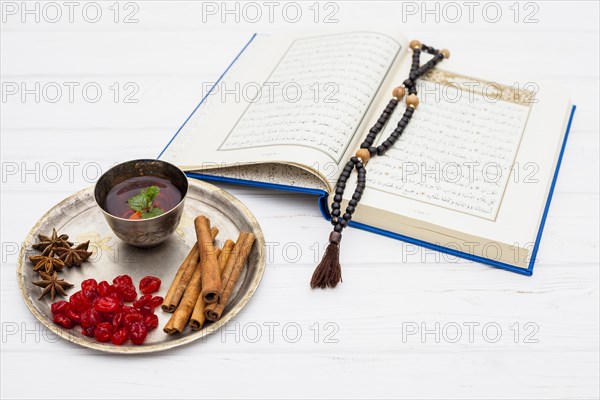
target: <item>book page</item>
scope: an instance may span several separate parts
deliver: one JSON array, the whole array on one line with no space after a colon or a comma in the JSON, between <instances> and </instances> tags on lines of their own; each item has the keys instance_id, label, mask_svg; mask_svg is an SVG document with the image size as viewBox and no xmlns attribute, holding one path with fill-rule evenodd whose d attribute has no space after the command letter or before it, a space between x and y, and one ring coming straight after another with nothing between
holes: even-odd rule
<instances>
[{"instance_id":1,"label":"book page","mask_svg":"<svg viewBox=\"0 0 600 400\"><path fill-rule=\"evenodd\" d=\"M396 39L387 34L367 31L353 31L341 33L297 37L279 36L257 36L240 57L219 85L220 94L211 94L186 123L161 158L172 162L187 170L194 170L250 163L283 163L303 165L320 173L323 180L327 180L320 166L333 163L337 165L341 162L378 91L404 45L400 36ZM235 87L242 88L247 95L237 96L224 92Z\"/></svg>"},{"instance_id":2,"label":"book page","mask_svg":"<svg viewBox=\"0 0 600 400\"><path fill-rule=\"evenodd\" d=\"M257 101L250 104L219 148L219 151L237 150L247 148L282 145L307 147L325 153L332 161L339 163L342 156L400 48L399 42L385 35L371 32L356 32L352 33L319 36L294 40L267 80L286 89L273 91L272 96L261 96Z\"/></svg>"},{"instance_id":3,"label":"book page","mask_svg":"<svg viewBox=\"0 0 600 400\"><path fill-rule=\"evenodd\" d=\"M212 169L200 170L195 172L203 174L227 178L235 180L240 180L288 186L298 188L309 188L321 190L325 192L329 192L330 188L325 182L309 171L298 166L288 164L268 163L261 163L257 164L247 164L243 165Z\"/></svg>"},{"instance_id":4,"label":"book page","mask_svg":"<svg viewBox=\"0 0 600 400\"><path fill-rule=\"evenodd\" d=\"M570 101L562 95L560 89L538 82L537 93L522 87L504 85L451 72L451 60L445 60L444 64L419 81L419 105L410 123L394 146L383 155L372 157L367 166L367 188L353 217L355 221L487 258L496 259L526 268L528 263L520 249L530 249L535 241L565 130L565 125L570 109ZM384 109L393 88L401 82L411 67L406 57L394 78L386 82L373 108ZM396 126L405 106L400 103L378 140L384 141ZM378 114L368 117L370 125L376 121ZM353 194L348 190L343 196L346 201ZM359 140L352 145L358 147ZM488 254L497 251L498 255Z\"/></svg>"},{"instance_id":5,"label":"book page","mask_svg":"<svg viewBox=\"0 0 600 400\"><path fill-rule=\"evenodd\" d=\"M384 157L375 157L369 165L369 178L367 186L372 189L446 208L493 221L497 215L527 120L530 112L532 93L522 92L484 82L472 86L474 90L468 91L466 78L439 69L420 80L420 105L410 123L394 147L387 151ZM406 105L402 102L395 111L380 137L381 142L392 133L403 115ZM440 90L441 85L446 85L445 90Z\"/></svg>"}]
</instances>

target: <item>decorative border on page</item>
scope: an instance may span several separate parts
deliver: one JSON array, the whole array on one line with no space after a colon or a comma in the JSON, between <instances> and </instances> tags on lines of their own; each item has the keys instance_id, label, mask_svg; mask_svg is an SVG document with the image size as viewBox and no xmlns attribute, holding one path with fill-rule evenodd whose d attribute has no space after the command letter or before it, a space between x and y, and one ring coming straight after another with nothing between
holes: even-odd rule
<instances>
[{"instance_id":1,"label":"decorative border on page","mask_svg":"<svg viewBox=\"0 0 600 400\"><path fill-rule=\"evenodd\" d=\"M494 82L473 78L439 69L434 69L421 78L431 83L437 83L486 97L486 98L500 100L529 107L535 102L535 92L524 88L516 87L511 87ZM470 85L475 82L478 85Z\"/></svg>"}]
</instances>

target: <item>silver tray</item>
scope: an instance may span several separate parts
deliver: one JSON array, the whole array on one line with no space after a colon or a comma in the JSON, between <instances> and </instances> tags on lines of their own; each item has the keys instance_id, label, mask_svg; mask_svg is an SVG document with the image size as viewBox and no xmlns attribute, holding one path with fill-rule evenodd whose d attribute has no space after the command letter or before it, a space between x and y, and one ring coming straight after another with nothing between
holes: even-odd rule
<instances>
[{"instance_id":1,"label":"silver tray","mask_svg":"<svg viewBox=\"0 0 600 400\"><path fill-rule=\"evenodd\" d=\"M82 346L113 353L149 353L168 349L194 341L213 333L235 316L251 298L259 284L265 270L265 242L261 228L252 213L238 200L226 192L210 184L195 180L189 180L189 188L181 221L175 233L165 242L153 249L140 249L127 245L114 235L94 200L93 187L85 189L65 199L46 213L31 230L25 240L18 259L17 278L21 293L27 306L36 318L51 331L63 338ZM224 313L219 321L206 324L200 331L192 331L188 328L180 335L166 335L162 329L172 314L164 312L158 307L155 312L159 318L159 326L149 333L143 345L134 345L129 341L120 346L99 342L82 334L80 325L68 330L54 323L50 309L51 302L48 296L38 301L42 289L31 282L39 279L27 257L39 253L30 246L37 242L37 234L49 235L55 227L59 233L68 233L70 241L79 242L90 240L89 251L94 252L88 262L84 262L81 267L64 268L58 275L76 286L66 291L68 295L75 293L84 279L93 278L99 281L106 280L110 283L115 276L129 274L137 287L141 278L148 275L156 276L163 280L158 295L164 297L179 267L196 240L193 219L200 214L208 216L212 225L220 228L216 241L221 246L226 239L236 240L240 230L251 231L257 236L245 268ZM55 301L63 298L58 295Z\"/></svg>"}]
</instances>

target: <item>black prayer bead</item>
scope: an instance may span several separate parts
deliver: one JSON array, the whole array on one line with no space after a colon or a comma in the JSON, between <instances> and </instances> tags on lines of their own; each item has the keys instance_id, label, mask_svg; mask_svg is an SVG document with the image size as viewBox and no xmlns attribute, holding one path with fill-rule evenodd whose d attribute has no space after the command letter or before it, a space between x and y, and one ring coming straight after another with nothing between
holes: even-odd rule
<instances>
[{"instance_id":1,"label":"black prayer bead","mask_svg":"<svg viewBox=\"0 0 600 400\"><path fill-rule=\"evenodd\" d=\"M334 227L334 231L339 233L342 232L343 228L342 224L338 222L336 226Z\"/></svg>"},{"instance_id":2,"label":"black prayer bead","mask_svg":"<svg viewBox=\"0 0 600 400\"><path fill-rule=\"evenodd\" d=\"M342 217L343 219L347 221L351 220L352 217L351 214L350 214L346 212Z\"/></svg>"},{"instance_id":3,"label":"black prayer bead","mask_svg":"<svg viewBox=\"0 0 600 400\"><path fill-rule=\"evenodd\" d=\"M380 156L384 154L385 154L386 149L385 147L380 145L380 146L377 147L377 154Z\"/></svg>"},{"instance_id":4,"label":"black prayer bead","mask_svg":"<svg viewBox=\"0 0 600 400\"><path fill-rule=\"evenodd\" d=\"M338 202L333 202L332 205L332 209L340 209L341 207L340 203Z\"/></svg>"},{"instance_id":5,"label":"black prayer bead","mask_svg":"<svg viewBox=\"0 0 600 400\"><path fill-rule=\"evenodd\" d=\"M346 213L352 214L353 212L354 214L355 208L356 207L349 205L346 209Z\"/></svg>"},{"instance_id":6,"label":"black prayer bead","mask_svg":"<svg viewBox=\"0 0 600 400\"><path fill-rule=\"evenodd\" d=\"M362 144L361 142L360 148L368 148L370 145L370 143L366 141L365 140Z\"/></svg>"},{"instance_id":7,"label":"black prayer bead","mask_svg":"<svg viewBox=\"0 0 600 400\"><path fill-rule=\"evenodd\" d=\"M362 193L356 193L356 192L352 195L352 199L357 201L361 201L360 200L362 196Z\"/></svg>"},{"instance_id":8,"label":"black prayer bead","mask_svg":"<svg viewBox=\"0 0 600 400\"><path fill-rule=\"evenodd\" d=\"M343 194L344 190L345 189L341 188L337 187L335 193L337 194L341 194L339 195Z\"/></svg>"},{"instance_id":9,"label":"black prayer bead","mask_svg":"<svg viewBox=\"0 0 600 400\"><path fill-rule=\"evenodd\" d=\"M342 228L346 226L348 221L346 221L346 220L342 218L342 219L339 220L339 224Z\"/></svg>"},{"instance_id":10,"label":"black prayer bead","mask_svg":"<svg viewBox=\"0 0 600 400\"><path fill-rule=\"evenodd\" d=\"M340 209L333 209L331 213L332 216L334 217L338 217L341 213Z\"/></svg>"},{"instance_id":11,"label":"black prayer bead","mask_svg":"<svg viewBox=\"0 0 600 400\"><path fill-rule=\"evenodd\" d=\"M345 189L346 185L347 184L343 181L339 180L336 185L338 189L339 188Z\"/></svg>"},{"instance_id":12,"label":"black prayer bead","mask_svg":"<svg viewBox=\"0 0 600 400\"><path fill-rule=\"evenodd\" d=\"M406 79L403 83L404 86L410 88L408 87L412 87L414 83L412 80L408 79Z\"/></svg>"},{"instance_id":13,"label":"black prayer bead","mask_svg":"<svg viewBox=\"0 0 600 400\"><path fill-rule=\"evenodd\" d=\"M392 143L388 141L390 140L387 140L383 141L382 145L388 149L390 148L392 144L390 144Z\"/></svg>"},{"instance_id":14,"label":"black prayer bead","mask_svg":"<svg viewBox=\"0 0 600 400\"><path fill-rule=\"evenodd\" d=\"M369 151L371 156L375 155L377 152L377 148L372 146L370 148L369 146Z\"/></svg>"},{"instance_id":15,"label":"black prayer bead","mask_svg":"<svg viewBox=\"0 0 600 400\"><path fill-rule=\"evenodd\" d=\"M342 196L340 195L335 195L333 199L334 202L339 202L337 203L341 202L342 198Z\"/></svg>"},{"instance_id":16,"label":"black prayer bead","mask_svg":"<svg viewBox=\"0 0 600 400\"><path fill-rule=\"evenodd\" d=\"M347 203L351 206L356 206L358 204L357 200L353 199L352 199Z\"/></svg>"}]
</instances>

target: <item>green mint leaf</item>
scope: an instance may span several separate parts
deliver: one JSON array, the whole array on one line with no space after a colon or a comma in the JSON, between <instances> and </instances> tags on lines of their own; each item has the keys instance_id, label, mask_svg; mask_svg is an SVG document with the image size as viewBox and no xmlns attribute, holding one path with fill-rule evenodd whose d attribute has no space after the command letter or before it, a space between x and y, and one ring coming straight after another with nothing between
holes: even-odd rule
<instances>
[{"instance_id":1,"label":"green mint leaf","mask_svg":"<svg viewBox=\"0 0 600 400\"><path fill-rule=\"evenodd\" d=\"M152 202L160 192L160 188L157 186L151 186L141 190L140 193L128 199L128 203L131 209L138 212L152 212ZM151 218L150 216L146 218Z\"/></svg>"},{"instance_id":2,"label":"green mint leaf","mask_svg":"<svg viewBox=\"0 0 600 400\"><path fill-rule=\"evenodd\" d=\"M160 188L157 186L152 186L147 188L146 187L145 193L148 200L148 203L151 203L156 197L159 193L160 192Z\"/></svg>"},{"instance_id":3,"label":"green mint leaf","mask_svg":"<svg viewBox=\"0 0 600 400\"><path fill-rule=\"evenodd\" d=\"M164 212L161 208L157 207L155 207L146 212L142 212L141 216L143 220L144 219L152 218L160 215L164 213Z\"/></svg>"},{"instance_id":4,"label":"green mint leaf","mask_svg":"<svg viewBox=\"0 0 600 400\"><path fill-rule=\"evenodd\" d=\"M142 192L142 193L135 195L128 199L128 203L131 209L141 212L148 208L149 204L147 197L143 191Z\"/></svg>"}]
</instances>

